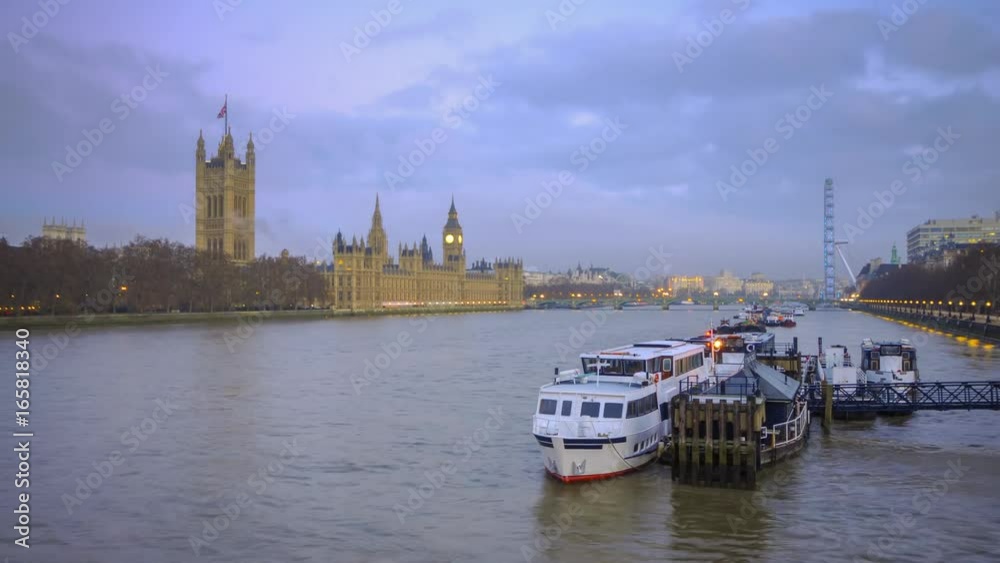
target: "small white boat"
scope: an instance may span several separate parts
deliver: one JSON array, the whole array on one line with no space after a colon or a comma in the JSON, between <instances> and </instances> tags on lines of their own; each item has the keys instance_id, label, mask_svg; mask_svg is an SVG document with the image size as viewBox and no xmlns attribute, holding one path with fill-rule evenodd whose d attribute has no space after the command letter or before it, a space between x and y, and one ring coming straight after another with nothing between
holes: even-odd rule
<instances>
[{"instance_id":1,"label":"small white boat","mask_svg":"<svg viewBox=\"0 0 1000 563\"><path fill-rule=\"evenodd\" d=\"M875 342L870 339L864 339L861 346L862 354L860 365L855 366L845 346L839 345L830 346L824 353L825 358L824 367L832 385L879 384L890 384L903 386L920 381L917 365L916 350L906 338L896 341Z\"/></svg>"},{"instance_id":2,"label":"small white boat","mask_svg":"<svg viewBox=\"0 0 1000 563\"><path fill-rule=\"evenodd\" d=\"M545 469L550 475L565 482L609 478L636 470L657 458L661 442L670 433L669 416L670 400L679 392L680 382L694 386L708 380L710 359L704 346L672 340L639 343L581 355L582 368L565 371L556 370L554 381L541 387L536 413L533 417L533 434L540 447Z\"/></svg>"},{"instance_id":3,"label":"small white boat","mask_svg":"<svg viewBox=\"0 0 1000 563\"><path fill-rule=\"evenodd\" d=\"M889 341L873 342L870 338L862 341L862 359L860 370L864 375L865 380L858 383L877 384L911 384L919 381L919 373L917 368L916 351L908 339L902 339L898 341Z\"/></svg>"},{"instance_id":4,"label":"small white boat","mask_svg":"<svg viewBox=\"0 0 1000 563\"><path fill-rule=\"evenodd\" d=\"M805 309L802 307L797 307L793 309L793 316L804 316L805 314Z\"/></svg>"}]
</instances>

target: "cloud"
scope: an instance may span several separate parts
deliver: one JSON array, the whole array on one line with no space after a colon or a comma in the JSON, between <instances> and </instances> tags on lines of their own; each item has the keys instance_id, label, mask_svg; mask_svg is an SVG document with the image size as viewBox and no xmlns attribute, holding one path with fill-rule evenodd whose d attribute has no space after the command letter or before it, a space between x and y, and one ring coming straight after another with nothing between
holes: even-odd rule
<instances>
[{"instance_id":1,"label":"cloud","mask_svg":"<svg viewBox=\"0 0 1000 563\"><path fill-rule=\"evenodd\" d=\"M961 216L1000 206L994 132L999 126L1000 55L996 33L985 24L1000 11L993 3L976 3L976 12L943 4L921 10L885 42L876 22L888 12L871 9L755 3L679 74L670 55L685 48L691 32L732 2L726 0L695 7L666 8L653 3L618 13L594 3L580 8L569 25L553 32L535 3L457 11L409 4L354 62L346 65L337 46L380 5L340 8L317 5L315 14L244 3L222 22L191 7L151 2L148 16L129 8L64 15L19 54L3 54L0 101L9 112L0 140L7 177L6 200L17 194L17 208L1 211L0 220L15 241L38 231L46 214L85 218L95 243L117 242L139 233L193 242L193 227L171 210L193 199L193 148L200 128L212 153L222 131L215 114L225 92L230 94L231 124L241 145L250 131L261 132L276 109L286 108L297 117L258 154L258 251L306 253L337 229L365 234L375 192L380 190L391 243L411 242L426 232L436 242L451 193L455 193L472 256L521 255L530 263L561 266L581 260L628 271L638 266L649 243L683 244L684 233L710 223L716 254L675 251L677 271L761 270L780 275L820 274L821 189L824 177L836 178L838 215L846 220L898 175L911 150L934 142L936 128L952 126L964 136L851 250L852 257L882 255L914 225L934 214ZM715 184L775 132L776 123L806 101L811 89L822 85L835 93L729 203L721 201ZM508 218L564 169L578 178L524 235L518 236ZM105 117L115 119L116 130L60 183L50 165ZM414 145L442 126L447 137L396 193L388 193L384 177ZM142 81L146 66L159 64L170 75L124 120L119 121L110 104ZM782 231L800 233L779 260L747 254L724 243L730 228L741 229L741 248L773 246L770 215L784 216ZM502 85L455 129L443 124L443 114L488 74ZM625 133L582 171L571 159L611 118L629 125ZM614 230L581 228L580 217L605 217ZM324 21L336 21L326 34L314 33Z\"/></svg>"}]
</instances>

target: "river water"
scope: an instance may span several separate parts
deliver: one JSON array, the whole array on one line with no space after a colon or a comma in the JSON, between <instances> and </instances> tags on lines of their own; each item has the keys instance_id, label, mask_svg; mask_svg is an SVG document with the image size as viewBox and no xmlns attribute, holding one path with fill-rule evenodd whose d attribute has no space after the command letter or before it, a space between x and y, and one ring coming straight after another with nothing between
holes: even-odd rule
<instances>
[{"instance_id":1,"label":"river water","mask_svg":"<svg viewBox=\"0 0 1000 563\"><path fill-rule=\"evenodd\" d=\"M265 320L258 326L198 325L87 329L67 340L50 361L36 360L31 389L31 550L13 546L13 437L0 460L4 545L0 552L12 561L135 563L199 561L253 562L654 561L677 560L734 561L983 561L1000 559L1000 412L922 412L909 417L837 424L825 435L815 419L811 441L801 455L764 473L756 492L672 485L668 466L653 465L636 474L596 484L565 485L546 477L530 425L538 387L550 380L553 366L574 367L579 352L646 339L697 334L709 327L713 314L707 307L670 310L542 311L310 321ZM860 339L909 337L918 343L923 380L1000 379L1000 350L857 313L809 312L794 329L776 328L779 342L799 335L802 348L814 354L818 335L858 353ZM30 343L37 359L57 332L35 330ZM13 335L8 335L0 350L13 358Z\"/></svg>"}]
</instances>

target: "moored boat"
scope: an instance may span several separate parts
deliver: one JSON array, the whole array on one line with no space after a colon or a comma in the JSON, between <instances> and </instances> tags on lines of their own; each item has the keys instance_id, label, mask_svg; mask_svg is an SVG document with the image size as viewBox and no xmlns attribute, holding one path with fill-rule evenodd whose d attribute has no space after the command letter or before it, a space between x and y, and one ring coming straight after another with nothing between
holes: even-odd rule
<instances>
[{"instance_id":1,"label":"moored boat","mask_svg":"<svg viewBox=\"0 0 1000 563\"><path fill-rule=\"evenodd\" d=\"M533 433L542 453L544 466L549 475L566 482L607 478L637 470L657 458L662 439L669 434L669 403L678 392L682 380L687 385L696 385L706 380L709 374L704 347L679 340L663 340L635 344L581 355L582 368L565 371L556 370L554 381L540 388L537 411L533 418Z\"/></svg>"}]
</instances>

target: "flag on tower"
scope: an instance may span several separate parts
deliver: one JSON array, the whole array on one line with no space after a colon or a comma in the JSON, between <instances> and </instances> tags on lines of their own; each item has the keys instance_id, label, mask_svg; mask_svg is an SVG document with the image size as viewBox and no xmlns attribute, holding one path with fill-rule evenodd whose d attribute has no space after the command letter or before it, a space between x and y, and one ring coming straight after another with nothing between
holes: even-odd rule
<instances>
[{"instance_id":1,"label":"flag on tower","mask_svg":"<svg viewBox=\"0 0 1000 563\"><path fill-rule=\"evenodd\" d=\"M224 104L220 110L217 116L217 118L223 118L227 117L227 109L228 101L227 96Z\"/></svg>"}]
</instances>

